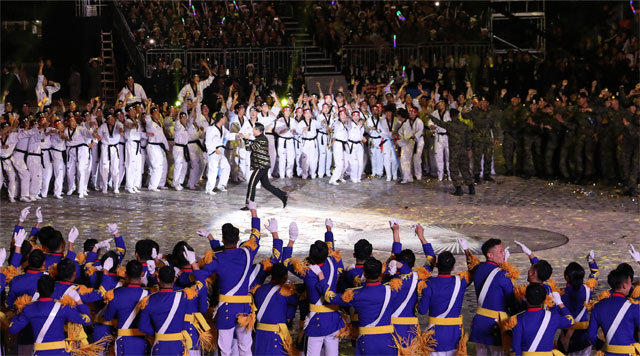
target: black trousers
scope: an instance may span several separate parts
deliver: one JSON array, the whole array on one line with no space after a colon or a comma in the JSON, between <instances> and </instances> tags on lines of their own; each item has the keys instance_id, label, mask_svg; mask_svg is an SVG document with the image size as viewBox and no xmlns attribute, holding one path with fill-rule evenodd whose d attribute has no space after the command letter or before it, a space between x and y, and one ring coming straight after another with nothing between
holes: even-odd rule
<instances>
[{"instance_id":1,"label":"black trousers","mask_svg":"<svg viewBox=\"0 0 640 356\"><path fill-rule=\"evenodd\" d=\"M286 193L280 189L270 184L269 177L269 168L264 168L253 171L248 184L247 197L247 201L255 201L256 185L261 182L262 187L269 191L277 197L284 202L285 196L286 198Z\"/></svg>"}]
</instances>

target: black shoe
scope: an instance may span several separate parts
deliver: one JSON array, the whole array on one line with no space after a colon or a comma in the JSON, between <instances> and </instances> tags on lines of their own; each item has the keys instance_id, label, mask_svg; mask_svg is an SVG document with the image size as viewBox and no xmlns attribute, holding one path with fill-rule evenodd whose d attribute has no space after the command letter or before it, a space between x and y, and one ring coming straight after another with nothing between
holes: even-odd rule
<instances>
[{"instance_id":1,"label":"black shoe","mask_svg":"<svg viewBox=\"0 0 640 356\"><path fill-rule=\"evenodd\" d=\"M483 180L489 182L495 182L495 180L489 175L484 175Z\"/></svg>"},{"instance_id":2,"label":"black shoe","mask_svg":"<svg viewBox=\"0 0 640 356\"><path fill-rule=\"evenodd\" d=\"M455 188L455 192L451 193L452 195L457 196L462 196L463 194L463 192L461 186L456 186Z\"/></svg>"},{"instance_id":3,"label":"black shoe","mask_svg":"<svg viewBox=\"0 0 640 356\"><path fill-rule=\"evenodd\" d=\"M475 183L478 184L480 183L480 175L476 175L474 179Z\"/></svg>"},{"instance_id":4,"label":"black shoe","mask_svg":"<svg viewBox=\"0 0 640 356\"><path fill-rule=\"evenodd\" d=\"M247 211L250 209L246 206L243 207L239 210L243 211Z\"/></svg>"},{"instance_id":5,"label":"black shoe","mask_svg":"<svg viewBox=\"0 0 640 356\"><path fill-rule=\"evenodd\" d=\"M286 208L288 200L288 196L286 194L282 201L283 203L283 208Z\"/></svg>"},{"instance_id":6,"label":"black shoe","mask_svg":"<svg viewBox=\"0 0 640 356\"><path fill-rule=\"evenodd\" d=\"M471 195L475 195L475 186L476 185L472 184L468 186L469 192L468 194Z\"/></svg>"}]
</instances>

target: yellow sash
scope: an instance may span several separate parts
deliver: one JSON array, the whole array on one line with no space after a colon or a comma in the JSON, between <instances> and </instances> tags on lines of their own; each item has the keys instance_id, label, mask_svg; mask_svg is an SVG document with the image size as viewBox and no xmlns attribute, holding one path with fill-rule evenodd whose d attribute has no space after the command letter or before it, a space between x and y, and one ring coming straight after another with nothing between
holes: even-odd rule
<instances>
[{"instance_id":1,"label":"yellow sash","mask_svg":"<svg viewBox=\"0 0 640 356\"><path fill-rule=\"evenodd\" d=\"M428 320L428 324L433 325L462 325L463 321L462 316L458 316L460 317L441 318L433 317L429 317Z\"/></svg>"},{"instance_id":2,"label":"yellow sash","mask_svg":"<svg viewBox=\"0 0 640 356\"><path fill-rule=\"evenodd\" d=\"M310 310L311 312L320 313L325 313L338 311L339 307L336 305L322 305L310 304Z\"/></svg>"},{"instance_id":3,"label":"yellow sash","mask_svg":"<svg viewBox=\"0 0 640 356\"><path fill-rule=\"evenodd\" d=\"M393 326L391 325L384 325L386 326L364 327L359 327L359 333L361 336L364 335L371 335L386 334L390 334L394 332Z\"/></svg>"}]
</instances>

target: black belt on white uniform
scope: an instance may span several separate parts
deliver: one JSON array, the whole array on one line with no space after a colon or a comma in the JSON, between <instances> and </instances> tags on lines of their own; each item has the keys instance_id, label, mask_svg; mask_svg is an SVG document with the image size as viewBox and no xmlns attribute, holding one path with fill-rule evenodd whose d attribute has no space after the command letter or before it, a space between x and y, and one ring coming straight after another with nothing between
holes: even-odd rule
<instances>
[{"instance_id":1,"label":"black belt on white uniform","mask_svg":"<svg viewBox=\"0 0 640 356\"><path fill-rule=\"evenodd\" d=\"M77 145L71 146L67 148L67 152L71 149L75 149L76 151L76 160L78 156L78 149L81 147L87 147L89 153L89 157L91 157L90 154L91 154L91 150L88 149L88 145L86 143L82 143Z\"/></svg>"},{"instance_id":2,"label":"black belt on white uniform","mask_svg":"<svg viewBox=\"0 0 640 356\"><path fill-rule=\"evenodd\" d=\"M342 143L343 150L345 150L348 146L348 141L345 141L336 139L335 141L338 142Z\"/></svg>"},{"instance_id":3,"label":"black belt on white uniform","mask_svg":"<svg viewBox=\"0 0 640 356\"><path fill-rule=\"evenodd\" d=\"M19 152L23 154L23 160L26 166L26 162L28 153L26 150L21 150L16 148L15 150L14 148L14 152Z\"/></svg>"},{"instance_id":4,"label":"black belt on white uniform","mask_svg":"<svg viewBox=\"0 0 640 356\"><path fill-rule=\"evenodd\" d=\"M185 159L186 162L190 162L190 158L189 153L188 143L186 144L180 144L174 143L174 146L182 147L183 149L183 155Z\"/></svg>"},{"instance_id":5,"label":"black belt on white uniform","mask_svg":"<svg viewBox=\"0 0 640 356\"><path fill-rule=\"evenodd\" d=\"M319 130L318 129L317 133L322 134L321 139L321 140L320 144L323 145L325 144L324 139L325 136L327 136L327 133Z\"/></svg>"},{"instance_id":6,"label":"black belt on white uniform","mask_svg":"<svg viewBox=\"0 0 640 356\"><path fill-rule=\"evenodd\" d=\"M44 161L43 154L41 153L35 153L27 152L26 156L35 156L40 157L41 165L43 169L44 167Z\"/></svg>"},{"instance_id":7,"label":"black belt on white uniform","mask_svg":"<svg viewBox=\"0 0 640 356\"><path fill-rule=\"evenodd\" d=\"M116 153L118 157L119 158L120 158L118 149L117 148L119 144L120 143L115 143L117 144L108 144L106 145L107 147L108 160L111 161L111 148L114 147L116 148Z\"/></svg>"},{"instance_id":8,"label":"black belt on white uniform","mask_svg":"<svg viewBox=\"0 0 640 356\"><path fill-rule=\"evenodd\" d=\"M206 149L200 140L191 140L193 141L188 141L188 144L196 144L202 151L206 152Z\"/></svg>"},{"instance_id":9,"label":"black belt on white uniform","mask_svg":"<svg viewBox=\"0 0 640 356\"><path fill-rule=\"evenodd\" d=\"M285 140L284 143L284 144L283 148L287 149L287 141L290 140L295 139L292 137L286 137L278 136L279 141L280 139Z\"/></svg>"},{"instance_id":10,"label":"black belt on white uniform","mask_svg":"<svg viewBox=\"0 0 640 356\"><path fill-rule=\"evenodd\" d=\"M210 153L208 154L209 156L214 154L215 152L216 154L216 150L221 148L223 149L226 147L223 145L218 145L220 146L216 146L214 150Z\"/></svg>"},{"instance_id":11,"label":"black belt on white uniform","mask_svg":"<svg viewBox=\"0 0 640 356\"><path fill-rule=\"evenodd\" d=\"M362 142L361 141L357 141L349 140L347 141L351 144L347 146L349 147L349 153L352 153L353 148L355 144L362 144Z\"/></svg>"},{"instance_id":12,"label":"black belt on white uniform","mask_svg":"<svg viewBox=\"0 0 640 356\"><path fill-rule=\"evenodd\" d=\"M164 151L166 152L167 150L165 146L164 147L163 143L157 142L148 142L148 145L153 145L160 146L163 150Z\"/></svg>"},{"instance_id":13,"label":"black belt on white uniform","mask_svg":"<svg viewBox=\"0 0 640 356\"><path fill-rule=\"evenodd\" d=\"M443 132L439 132L436 134L444 136L449 134L445 133L447 132L441 133Z\"/></svg>"},{"instance_id":14,"label":"black belt on white uniform","mask_svg":"<svg viewBox=\"0 0 640 356\"><path fill-rule=\"evenodd\" d=\"M12 154L7 157L0 157L0 169L2 169L2 171L6 171L5 166L5 161L10 160L12 158ZM10 162L9 162L10 164L12 163Z\"/></svg>"}]
</instances>

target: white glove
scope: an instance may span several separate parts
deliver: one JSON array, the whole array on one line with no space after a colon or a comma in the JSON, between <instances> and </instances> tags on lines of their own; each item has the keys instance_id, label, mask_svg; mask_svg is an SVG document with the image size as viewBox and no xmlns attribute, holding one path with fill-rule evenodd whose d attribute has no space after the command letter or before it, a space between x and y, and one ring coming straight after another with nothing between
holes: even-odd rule
<instances>
[{"instance_id":1,"label":"white glove","mask_svg":"<svg viewBox=\"0 0 640 356\"><path fill-rule=\"evenodd\" d=\"M164 256L161 252L160 254L157 254L157 259L162 260Z\"/></svg>"},{"instance_id":2,"label":"white glove","mask_svg":"<svg viewBox=\"0 0 640 356\"><path fill-rule=\"evenodd\" d=\"M14 246L18 247L22 247L22 245L24 242L27 236L27 233L25 229L21 229L16 233L14 235Z\"/></svg>"},{"instance_id":3,"label":"white glove","mask_svg":"<svg viewBox=\"0 0 640 356\"><path fill-rule=\"evenodd\" d=\"M94 268L98 271L103 271L103 266L95 266Z\"/></svg>"},{"instance_id":4,"label":"white glove","mask_svg":"<svg viewBox=\"0 0 640 356\"><path fill-rule=\"evenodd\" d=\"M75 226L71 228L68 235L68 241L71 243L73 243L79 235L79 231L78 230Z\"/></svg>"},{"instance_id":5,"label":"white glove","mask_svg":"<svg viewBox=\"0 0 640 356\"><path fill-rule=\"evenodd\" d=\"M250 209L248 210L256 210L257 207L255 202L253 201L249 201L248 205L246 206Z\"/></svg>"},{"instance_id":6,"label":"white glove","mask_svg":"<svg viewBox=\"0 0 640 356\"><path fill-rule=\"evenodd\" d=\"M95 247L99 249L105 249L109 250L110 248L110 243L113 239L111 237L110 239L104 240L97 243L96 243Z\"/></svg>"},{"instance_id":7,"label":"white glove","mask_svg":"<svg viewBox=\"0 0 640 356\"><path fill-rule=\"evenodd\" d=\"M191 251L188 250L186 246L185 245L183 254L185 258L190 265L196 262L196 256L195 252Z\"/></svg>"},{"instance_id":8,"label":"white glove","mask_svg":"<svg viewBox=\"0 0 640 356\"><path fill-rule=\"evenodd\" d=\"M467 251L469 248L466 240L462 238L457 238L457 241L460 246L461 247L463 251Z\"/></svg>"},{"instance_id":9,"label":"white glove","mask_svg":"<svg viewBox=\"0 0 640 356\"><path fill-rule=\"evenodd\" d=\"M589 263L593 262L595 259L595 254L594 250L590 250L588 256L587 255L588 259L587 257Z\"/></svg>"},{"instance_id":10,"label":"white glove","mask_svg":"<svg viewBox=\"0 0 640 356\"><path fill-rule=\"evenodd\" d=\"M397 269L397 261L395 260L391 260L388 265L389 272L392 276L393 275L396 273Z\"/></svg>"},{"instance_id":11,"label":"white glove","mask_svg":"<svg viewBox=\"0 0 640 356\"><path fill-rule=\"evenodd\" d=\"M392 228L394 224L395 225L400 225L398 219L395 217L393 217L389 222L390 227Z\"/></svg>"},{"instance_id":12,"label":"white glove","mask_svg":"<svg viewBox=\"0 0 640 356\"><path fill-rule=\"evenodd\" d=\"M43 218L41 210L41 207L37 207L36 212L37 221L38 223L42 223L43 222Z\"/></svg>"},{"instance_id":13,"label":"white glove","mask_svg":"<svg viewBox=\"0 0 640 356\"><path fill-rule=\"evenodd\" d=\"M333 224L332 219L329 218L325 220L325 226L331 228L333 228Z\"/></svg>"},{"instance_id":14,"label":"white glove","mask_svg":"<svg viewBox=\"0 0 640 356\"><path fill-rule=\"evenodd\" d=\"M640 263L640 252L637 252L634 248L634 246L630 244L630 248L629 252L636 263Z\"/></svg>"},{"instance_id":15,"label":"white glove","mask_svg":"<svg viewBox=\"0 0 640 356\"><path fill-rule=\"evenodd\" d=\"M553 292L552 295L553 300L556 305L562 305L563 303L560 294L557 292Z\"/></svg>"},{"instance_id":16,"label":"white glove","mask_svg":"<svg viewBox=\"0 0 640 356\"><path fill-rule=\"evenodd\" d=\"M309 269L312 271L317 275L319 275L321 273L321 269L320 266L316 265L311 265L310 264Z\"/></svg>"},{"instance_id":17,"label":"white glove","mask_svg":"<svg viewBox=\"0 0 640 356\"><path fill-rule=\"evenodd\" d=\"M156 247L152 248L151 256L153 260L154 259L155 260L158 256L156 248L154 248Z\"/></svg>"},{"instance_id":18,"label":"white glove","mask_svg":"<svg viewBox=\"0 0 640 356\"><path fill-rule=\"evenodd\" d=\"M269 220L268 218L268 224L264 227L271 233L277 233L278 231L278 227L277 220L274 218L270 218Z\"/></svg>"},{"instance_id":19,"label":"white glove","mask_svg":"<svg viewBox=\"0 0 640 356\"><path fill-rule=\"evenodd\" d=\"M23 208L20 214L20 222L21 222L25 221L28 216L30 212L30 207Z\"/></svg>"},{"instance_id":20,"label":"white glove","mask_svg":"<svg viewBox=\"0 0 640 356\"><path fill-rule=\"evenodd\" d=\"M7 253L5 248L1 248L3 249L0 249L0 265L1 267L4 263L6 259Z\"/></svg>"},{"instance_id":21,"label":"white glove","mask_svg":"<svg viewBox=\"0 0 640 356\"><path fill-rule=\"evenodd\" d=\"M113 223L109 223L111 224L107 224L107 229L110 234L114 235L118 233L118 228L117 224Z\"/></svg>"},{"instance_id":22,"label":"white glove","mask_svg":"<svg viewBox=\"0 0 640 356\"><path fill-rule=\"evenodd\" d=\"M207 230L201 230L197 231L197 234L202 237L208 237L210 234L211 233Z\"/></svg>"},{"instance_id":23,"label":"white glove","mask_svg":"<svg viewBox=\"0 0 640 356\"><path fill-rule=\"evenodd\" d=\"M531 255L532 253L532 251L526 246L518 241L514 241L514 243L518 245L526 255Z\"/></svg>"},{"instance_id":24,"label":"white glove","mask_svg":"<svg viewBox=\"0 0 640 356\"><path fill-rule=\"evenodd\" d=\"M289 226L289 240L292 241L296 241L298 236L298 228L296 223L295 222L291 222Z\"/></svg>"},{"instance_id":25,"label":"white glove","mask_svg":"<svg viewBox=\"0 0 640 356\"><path fill-rule=\"evenodd\" d=\"M509 248L508 246L506 249L505 247L505 262L507 262L510 255Z\"/></svg>"},{"instance_id":26,"label":"white glove","mask_svg":"<svg viewBox=\"0 0 640 356\"><path fill-rule=\"evenodd\" d=\"M113 267L114 263L113 259L110 257L106 259L105 259L104 263L102 267L103 267L103 271L109 271Z\"/></svg>"},{"instance_id":27,"label":"white glove","mask_svg":"<svg viewBox=\"0 0 640 356\"><path fill-rule=\"evenodd\" d=\"M181 274L181 270L179 268L175 267L174 268L174 273L176 277L180 275Z\"/></svg>"},{"instance_id":28,"label":"white glove","mask_svg":"<svg viewBox=\"0 0 640 356\"><path fill-rule=\"evenodd\" d=\"M149 274L154 274L156 270L155 260L147 260L146 262L147 266L147 270Z\"/></svg>"}]
</instances>

